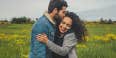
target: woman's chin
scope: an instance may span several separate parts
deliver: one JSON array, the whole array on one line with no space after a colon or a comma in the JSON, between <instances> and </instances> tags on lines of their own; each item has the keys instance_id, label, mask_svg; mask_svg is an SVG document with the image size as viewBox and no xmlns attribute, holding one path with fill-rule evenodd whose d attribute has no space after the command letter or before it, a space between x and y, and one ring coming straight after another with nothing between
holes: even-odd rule
<instances>
[{"instance_id":1,"label":"woman's chin","mask_svg":"<svg viewBox=\"0 0 116 58\"><path fill-rule=\"evenodd\" d=\"M60 31L60 33L64 33L64 31Z\"/></svg>"},{"instance_id":2,"label":"woman's chin","mask_svg":"<svg viewBox=\"0 0 116 58\"><path fill-rule=\"evenodd\" d=\"M60 31L61 33L65 33L65 31Z\"/></svg>"}]
</instances>

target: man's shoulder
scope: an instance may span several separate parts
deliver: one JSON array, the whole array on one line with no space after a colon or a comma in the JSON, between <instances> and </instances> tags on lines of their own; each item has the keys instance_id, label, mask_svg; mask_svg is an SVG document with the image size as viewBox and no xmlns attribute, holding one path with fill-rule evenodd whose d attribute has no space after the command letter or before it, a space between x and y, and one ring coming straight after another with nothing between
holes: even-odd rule
<instances>
[{"instance_id":1,"label":"man's shoulder","mask_svg":"<svg viewBox=\"0 0 116 58\"><path fill-rule=\"evenodd\" d=\"M33 25L33 28L38 28L46 26L49 24L48 20L44 15L39 18L37 20Z\"/></svg>"},{"instance_id":2,"label":"man's shoulder","mask_svg":"<svg viewBox=\"0 0 116 58\"><path fill-rule=\"evenodd\" d=\"M36 20L38 21L36 22L42 22L43 23L48 22L48 18L47 20L46 16L42 15L44 16L42 16Z\"/></svg>"}]
</instances>

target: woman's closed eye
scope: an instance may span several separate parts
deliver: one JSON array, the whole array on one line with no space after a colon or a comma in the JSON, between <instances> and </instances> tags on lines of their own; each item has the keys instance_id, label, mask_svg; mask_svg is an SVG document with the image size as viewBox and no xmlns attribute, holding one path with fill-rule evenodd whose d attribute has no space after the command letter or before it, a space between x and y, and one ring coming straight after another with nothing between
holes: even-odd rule
<instances>
[{"instance_id":1,"label":"woman's closed eye","mask_svg":"<svg viewBox=\"0 0 116 58\"><path fill-rule=\"evenodd\" d=\"M69 29L71 28L71 24L68 24L62 21L61 24L67 25L66 26L66 28Z\"/></svg>"}]
</instances>

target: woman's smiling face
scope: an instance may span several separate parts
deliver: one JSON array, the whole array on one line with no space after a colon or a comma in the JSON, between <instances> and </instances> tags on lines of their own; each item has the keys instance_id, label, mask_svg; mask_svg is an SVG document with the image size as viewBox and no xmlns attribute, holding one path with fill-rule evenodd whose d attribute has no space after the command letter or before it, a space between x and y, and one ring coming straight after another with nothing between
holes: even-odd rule
<instances>
[{"instance_id":1,"label":"woman's smiling face","mask_svg":"<svg viewBox=\"0 0 116 58\"><path fill-rule=\"evenodd\" d=\"M59 26L59 31L62 33L64 33L68 31L71 27L72 23L72 19L69 17L64 17Z\"/></svg>"}]
</instances>

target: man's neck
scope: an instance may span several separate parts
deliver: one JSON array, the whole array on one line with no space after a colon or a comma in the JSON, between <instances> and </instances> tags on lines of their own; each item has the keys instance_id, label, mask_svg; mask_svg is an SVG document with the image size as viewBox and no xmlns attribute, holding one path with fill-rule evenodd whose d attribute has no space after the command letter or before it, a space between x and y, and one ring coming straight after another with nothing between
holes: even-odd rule
<instances>
[{"instance_id":1,"label":"man's neck","mask_svg":"<svg viewBox=\"0 0 116 58\"><path fill-rule=\"evenodd\" d=\"M54 15L46 12L44 14L52 24L55 24L54 19Z\"/></svg>"},{"instance_id":2,"label":"man's neck","mask_svg":"<svg viewBox=\"0 0 116 58\"><path fill-rule=\"evenodd\" d=\"M51 13L49 14L52 20L54 20L54 14Z\"/></svg>"}]
</instances>

